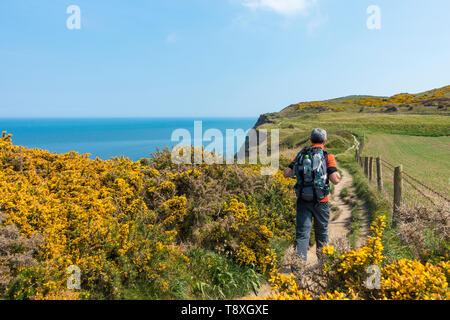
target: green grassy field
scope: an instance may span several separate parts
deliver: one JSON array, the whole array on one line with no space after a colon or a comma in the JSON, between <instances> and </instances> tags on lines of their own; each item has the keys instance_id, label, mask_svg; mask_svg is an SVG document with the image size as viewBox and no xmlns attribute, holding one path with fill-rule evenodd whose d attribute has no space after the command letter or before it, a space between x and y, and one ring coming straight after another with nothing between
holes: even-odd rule
<instances>
[{"instance_id":1,"label":"green grassy field","mask_svg":"<svg viewBox=\"0 0 450 320\"><path fill-rule=\"evenodd\" d=\"M310 131L311 127L321 126L332 131L347 130L358 132L378 132L392 134L399 134L421 136L439 136L448 135L450 131L450 117L441 115L423 115L389 114L377 113L373 114L345 112L337 112L333 113L322 113L301 115L294 117L279 117L275 115L272 119L276 124L266 124L260 127L261 128L274 126L280 128L282 132L292 132L290 133Z\"/></svg>"},{"instance_id":2,"label":"green grassy field","mask_svg":"<svg viewBox=\"0 0 450 320\"><path fill-rule=\"evenodd\" d=\"M338 153L344 151L353 144L353 134L360 137L365 133L366 135L375 134L433 137L446 136L450 131L450 117L441 115L435 115L379 114L358 113L346 112L340 112L338 113L328 113L306 114L293 117L283 117L277 114L271 115L270 120L273 123L267 123L258 127L258 129L274 129L276 128L280 130L280 150L299 149L299 143L307 138L313 128L321 127L328 131L328 139L327 146L331 152Z\"/></svg>"},{"instance_id":3,"label":"green grassy field","mask_svg":"<svg viewBox=\"0 0 450 320\"><path fill-rule=\"evenodd\" d=\"M399 135L379 134L368 134L368 140L363 155L368 156L376 156L380 155L383 159L394 165L403 165L403 170L432 188L450 198L449 186L450 168L450 136L436 137L423 137ZM405 192L405 201L411 204L417 201L421 202L423 201L428 202L419 193L407 184L404 184ZM384 167L384 185L389 194L392 195L393 189L392 178L393 180L392 172Z\"/></svg>"}]
</instances>

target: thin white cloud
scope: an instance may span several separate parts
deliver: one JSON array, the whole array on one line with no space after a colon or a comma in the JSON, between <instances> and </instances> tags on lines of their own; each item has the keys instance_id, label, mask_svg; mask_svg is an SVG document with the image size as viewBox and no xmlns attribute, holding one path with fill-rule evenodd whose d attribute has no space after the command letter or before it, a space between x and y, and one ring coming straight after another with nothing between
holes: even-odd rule
<instances>
[{"instance_id":1,"label":"thin white cloud","mask_svg":"<svg viewBox=\"0 0 450 320\"><path fill-rule=\"evenodd\" d=\"M167 35L165 41L168 44L172 44L177 42L179 38L177 33L171 33Z\"/></svg>"},{"instance_id":2,"label":"thin white cloud","mask_svg":"<svg viewBox=\"0 0 450 320\"><path fill-rule=\"evenodd\" d=\"M317 29L318 29L327 23L328 19L328 16L322 15L319 10L318 12L316 12L308 23L307 25L307 29L308 35L312 36L313 35L315 34Z\"/></svg>"},{"instance_id":3,"label":"thin white cloud","mask_svg":"<svg viewBox=\"0 0 450 320\"><path fill-rule=\"evenodd\" d=\"M243 0L242 4L246 7L256 10L257 9L263 9L273 11L281 15L290 16L298 14L306 14L309 8L315 4L317 0Z\"/></svg>"}]
</instances>

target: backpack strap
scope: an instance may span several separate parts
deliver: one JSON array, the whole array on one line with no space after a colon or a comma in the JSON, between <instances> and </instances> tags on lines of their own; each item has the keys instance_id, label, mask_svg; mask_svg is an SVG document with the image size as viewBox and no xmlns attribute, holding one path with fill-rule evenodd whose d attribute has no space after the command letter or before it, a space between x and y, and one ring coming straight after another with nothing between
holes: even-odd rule
<instances>
[{"instance_id":1,"label":"backpack strap","mask_svg":"<svg viewBox=\"0 0 450 320\"><path fill-rule=\"evenodd\" d=\"M328 157L329 155L329 152L325 150L323 150L324 156L327 164L327 168L329 163Z\"/></svg>"},{"instance_id":2,"label":"backpack strap","mask_svg":"<svg viewBox=\"0 0 450 320\"><path fill-rule=\"evenodd\" d=\"M308 147L304 147L297 155L296 160L297 163L298 161L301 157L303 155L306 153Z\"/></svg>"}]
</instances>

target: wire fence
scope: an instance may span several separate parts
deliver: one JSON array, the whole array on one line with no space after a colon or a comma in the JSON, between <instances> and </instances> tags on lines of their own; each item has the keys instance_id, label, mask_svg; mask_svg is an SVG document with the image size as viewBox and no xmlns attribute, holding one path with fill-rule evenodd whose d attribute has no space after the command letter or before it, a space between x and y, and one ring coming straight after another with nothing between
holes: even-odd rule
<instances>
[{"instance_id":1,"label":"wire fence","mask_svg":"<svg viewBox=\"0 0 450 320\"><path fill-rule=\"evenodd\" d=\"M403 170L402 172L403 176L403 180L409 184L412 188L419 192L425 197L427 197L423 192L424 190L419 188L421 187L425 189L429 192L433 194L437 197L442 199L450 203L450 199L441 193L435 190L424 183L415 178L410 174ZM386 167L393 171L395 170L395 166L392 164L383 159L381 159L381 160L385 166ZM430 197L428 199L431 201Z\"/></svg>"},{"instance_id":2,"label":"wire fence","mask_svg":"<svg viewBox=\"0 0 450 320\"><path fill-rule=\"evenodd\" d=\"M450 203L449 197L431 187L404 170L402 165L396 166L393 164L380 157L362 157L361 155L364 147L364 143L362 143L359 148L355 148L355 160L359 163L370 182L373 182L375 175L379 191L387 191L382 182L387 178L393 182L393 191L394 213L402 204L403 198L408 195L404 191L412 191L424 199L437 206L440 200ZM409 190L403 190L403 182L408 186ZM383 174L382 168L387 169ZM376 162L376 168L372 165Z\"/></svg>"},{"instance_id":3,"label":"wire fence","mask_svg":"<svg viewBox=\"0 0 450 320\"><path fill-rule=\"evenodd\" d=\"M406 176L403 176L403 181L407 183L411 188L417 192L417 194L423 197L430 202L435 205L437 205L436 201L432 197L428 196L425 194L423 189L421 189L408 179L405 177L409 177L409 176L405 171L401 172ZM381 160L383 161L383 166L388 169L394 172L395 168L390 164L385 161Z\"/></svg>"}]
</instances>

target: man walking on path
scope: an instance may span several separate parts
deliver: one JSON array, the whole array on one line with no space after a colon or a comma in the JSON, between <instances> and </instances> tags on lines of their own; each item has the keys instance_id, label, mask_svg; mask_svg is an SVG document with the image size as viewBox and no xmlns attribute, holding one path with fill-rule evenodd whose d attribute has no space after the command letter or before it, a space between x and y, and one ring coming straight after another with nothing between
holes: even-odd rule
<instances>
[{"instance_id":1,"label":"man walking on path","mask_svg":"<svg viewBox=\"0 0 450 320\"><path fill-rule=\"evenodd\" d=\"M292 177L297 179L296 190L297 198L296 238L295 245L298 256L303 258L306 264L311 229L312 225L312 217L314 217L314 225L316 244L316 251L319 261L321 260L323 246L328 242L328 225L330 216L330 212L328 200L329 189L329 180L335 185L339 183L341 178L337 169L336 164L335 157L331 154L325 151L324 146L327 139L327 134L325 130L318 128L312 131L310 139L312 145L303 149L285 170L284 177Z\"/></svg>"}]
</instances>

